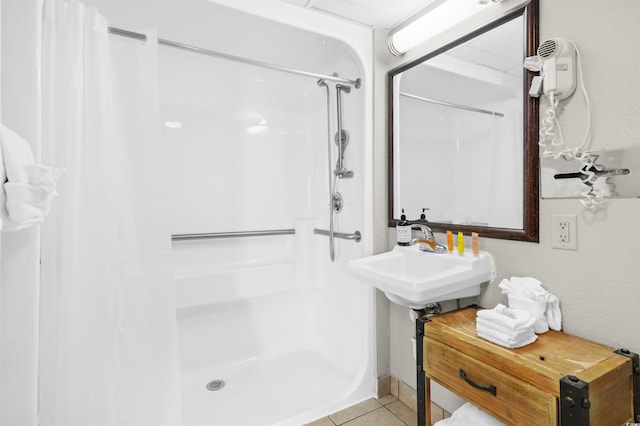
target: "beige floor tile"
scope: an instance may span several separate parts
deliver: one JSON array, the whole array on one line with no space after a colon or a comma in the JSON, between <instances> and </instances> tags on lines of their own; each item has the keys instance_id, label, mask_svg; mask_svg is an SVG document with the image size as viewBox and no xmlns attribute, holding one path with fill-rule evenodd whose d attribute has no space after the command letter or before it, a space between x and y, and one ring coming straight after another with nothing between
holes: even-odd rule
<instances>
[{"instance_id":1,"label":"beige floor tile","mask_svg":"<svg viewBox=\"0 0 640 426\"><path fill-rule=\"evenodd\" d=\"M390 403L394 402L398 400L395 396L389 394L380 398L378 398L378 400L382 405L386 405Z\"/></svg>"},{"instance_id":2,"label":"beige floor tile","mask_svg":"<svg viewBox=\"0 0 640 426\"><path fill-rule=\"evenodd\" d=\"M382 407L350 421L343 426L406 426L406 424L386 408Z\"/></svg>"},{"instance_id":3,"label":"beige floor tile","mask_svg":"<svg viewBox=\"0 0 640 426\"><path fill-rule=\"evenodd\" d=\"M330 415L330 419L337 425L341 425L349 421L380 408L382 407L382 404L375 399L372 398L367 400L353 406L340 411Z\"/></svg>"},{"instance_id":4,"label":"beige floor tile","mask_svg":"<svg viewBox=\"0 0 640 426\"><path fill-rule=\"evenodd\" d=\"M335 426L335 425L328 416L320 419L306 425L307 426Z\"/></svg>"},{"instance_id":5,"label":"beige floor tile","mask_svg":"<svg viewBox=\"0 0 640 426\"><path fill-rule=\"evenodd\" d=\"M417 413L408 407L400 401L397 401L384 406L389 410L398 417L406 423L410 425L417 425Z\"/></svg>"}]
</instances>

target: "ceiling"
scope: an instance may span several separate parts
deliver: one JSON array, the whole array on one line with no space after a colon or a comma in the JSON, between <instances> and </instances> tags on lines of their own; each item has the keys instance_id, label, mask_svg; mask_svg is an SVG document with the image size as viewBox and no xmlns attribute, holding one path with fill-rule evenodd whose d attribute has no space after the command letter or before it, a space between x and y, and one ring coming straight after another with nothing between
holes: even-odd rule
<instances>
[{"instance_id":1,"label":"ceiling","mask_svg":"<svg viewBox=\"0 0 640 426\"><path fill-rule=\"evenodd\" d=\"M315 11L335 16L373 28L380 28L389 29L413 14L435 1L433 0L280 0L283 2Z\"/></svg>"},{"instance_id":2,"label":"ceiling","mask_svg":"<svg viewBox=\"0 0 640 426\"><path fill-rule=\"evenodd\" d=\"M410 16L432 4L435 0L279 0L279 1L320 13L332 15L346 20L377 29L390 29ZM522 22L502 26L500 33L490 32L451 51L450 55L466 61L516 75L521 73L522 64L520 60L515 58L520 58L522 47L520 37L522 30ZM511 30L513 35L504 35Z\"/></svg>"}]
</instances>

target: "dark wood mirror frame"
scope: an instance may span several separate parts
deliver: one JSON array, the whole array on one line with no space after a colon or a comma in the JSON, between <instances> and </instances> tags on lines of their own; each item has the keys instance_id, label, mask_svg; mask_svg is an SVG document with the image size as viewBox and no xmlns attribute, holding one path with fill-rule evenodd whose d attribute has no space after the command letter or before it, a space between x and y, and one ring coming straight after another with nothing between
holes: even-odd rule
<instances>
[{"instance_id":1,"label":"dark wood mirror frame","mask_svg":"<svg viewBox=\"0 0 640 426\"><path fill-rule=\"evenodd\" d=\"M523 213L523 229L517 229L462 225L415 220L411 218L412 223L429 225L434 231L448 231L470 233L475 232L484 237L531 242L539 242L539 151L538 147L539 105L538 99L530 97L528 93L533 76L532 72L526 72L523 84L524 102L523 134L524 148L523 152L524 170ZM526 25L526 49L525 56L535 56L539 44L538 25L539 9L538 0L532 0L526 7L517 11L473 32L462 38L426 55L388 72L388 216L388 227L395 227L399 219L393 218L394 206L394 180L393 131L394 127L393 106L394 93L393 82L394 76L426 60L434 57L485 32L501 25L516 17L524 14Z\"/></svg>"}]
</instances>

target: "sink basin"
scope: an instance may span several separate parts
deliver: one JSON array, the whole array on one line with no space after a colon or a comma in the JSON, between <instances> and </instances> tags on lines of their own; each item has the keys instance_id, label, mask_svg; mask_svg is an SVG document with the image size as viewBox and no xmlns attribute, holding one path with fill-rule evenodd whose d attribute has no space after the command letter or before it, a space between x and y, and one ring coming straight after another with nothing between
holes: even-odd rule
<instances>
[{"instance_id":1,"label":"sink basin","mask_svg":"<svg viewBox=\"0 0 640 426\"><path fill-rule=\"evenodd\" d=\"M393 250L382 254L357 259L349 261L349 269L356 278L383 291L390 301L415 309L423 309L427 304L448 300L480 295L480 285L495 278L495 267L490 254L482 251L476 256L470 250L459 256L457 252L442 254L420 251L417 245L411 246L395 246Z\"/></svg>"}]
</instances>

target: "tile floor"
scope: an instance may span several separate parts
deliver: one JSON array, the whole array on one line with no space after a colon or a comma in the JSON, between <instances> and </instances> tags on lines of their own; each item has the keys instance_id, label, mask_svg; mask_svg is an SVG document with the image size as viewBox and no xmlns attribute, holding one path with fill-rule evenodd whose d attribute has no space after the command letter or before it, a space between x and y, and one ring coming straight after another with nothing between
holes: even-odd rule
<instances>
[{"instance_id":1,"label":"tile floor","mask_svg":"<svg viewBox=\"0 0 640 426\"><path fill-rule=\"evenodd\" d=\"M417 415L415 409L411 408L398 399L396 396L390 394L378 399L372 398L318 420L306 426L413 426L417 425ZM432 404L432 423L450 416L444 411L440 407Z\"/></svg>"}]
</instances>

